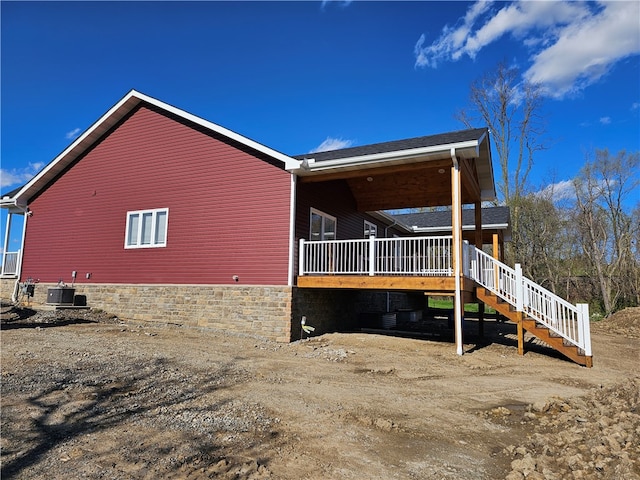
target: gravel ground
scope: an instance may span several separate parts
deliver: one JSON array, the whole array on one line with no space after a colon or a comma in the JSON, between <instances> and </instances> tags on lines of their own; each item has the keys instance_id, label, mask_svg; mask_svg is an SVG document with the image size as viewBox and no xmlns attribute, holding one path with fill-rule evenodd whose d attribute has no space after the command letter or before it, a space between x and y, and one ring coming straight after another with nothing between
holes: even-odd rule
<instances>
[{"instance_id":1,"label":"gravel ground","mask_svg":"<svg viewBox=\"0 0 640 480\"><path fill-rule=\"evenodd\" d=\"M593 325L594 369L586 369L559 358L553 351L529 338L525 357L516 355L514 328L508 324L487 325L487 340L467 335L464 357L455 356L455 347L443 339L419 340L360 334L331 334L283 345L247 336L169 326L134 324L94 310L49 312L2 307L2 403L1 418L2 478L38 479L65 478L150 479L154 478L289 479L357 478L522 479L640 479L640 388L639 363L640 309L628 309Z\"/></svg>"}]
</instances>

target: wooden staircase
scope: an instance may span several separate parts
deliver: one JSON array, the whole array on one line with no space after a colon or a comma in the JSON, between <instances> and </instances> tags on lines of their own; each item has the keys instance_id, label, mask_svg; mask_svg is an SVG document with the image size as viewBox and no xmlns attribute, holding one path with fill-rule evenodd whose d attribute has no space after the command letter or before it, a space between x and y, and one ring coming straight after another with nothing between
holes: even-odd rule
<instances>
[{"instance_id":1,"label":"wooden staircase","mask_svg":"<svg viewBox=\"0 0 640 480\"><path fill-rule=\"evenodd\" d=\"M586 356L583 350L569 343L550 329L538 323L521 312L516 311L515 307L483 287L476 287L476 296L478 300L491 307L517 325L518 331L518 354L524 355L524 330L528 331L536 337L567 357L576 363L591 369L593 363L592 356Z\"/></svg>"}]
</instances>

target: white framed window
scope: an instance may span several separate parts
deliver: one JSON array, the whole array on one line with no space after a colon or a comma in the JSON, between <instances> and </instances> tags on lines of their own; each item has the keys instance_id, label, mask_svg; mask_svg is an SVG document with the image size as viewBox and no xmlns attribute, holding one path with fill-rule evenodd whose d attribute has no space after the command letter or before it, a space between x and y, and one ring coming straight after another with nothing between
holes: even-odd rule
<instances>
[{"instance_id":1,"label":"white framed window","mask_svg":"<svg viewBox=\"0 0 640 480\"><path fill-rule=\"evenodd\" d=\"M377 225L373 223L366 220L364 220L364 238L369 238L372 236L377 237Z\"/></svg>"},{"instance_id":2,"label":"white framed window","mask_svg":"<svg viewBox=\"0 0 640 480\"><path fill-rule=\"evenodd\" d=\"M310 219L310 241L331 240L336 240L336 232L337 222L336 218L318 210L311 208Z\"/></svg>"},{"instance_id":3,"label":"white framed window","mask_svg":"<svg viewBox=\"0 0 640 480\"><path fill-rule=\"evenodd\" d=\"M167 242L168 208L161 209L145 210L127 212L125 238L125 248L148 248L165 247Z\"/></svg>"}]
</instances>

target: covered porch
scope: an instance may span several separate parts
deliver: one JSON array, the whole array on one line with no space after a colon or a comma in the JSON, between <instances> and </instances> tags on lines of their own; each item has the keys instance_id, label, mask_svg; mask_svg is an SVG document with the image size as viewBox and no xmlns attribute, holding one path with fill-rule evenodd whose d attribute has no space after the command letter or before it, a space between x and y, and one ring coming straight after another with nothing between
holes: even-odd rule
<instances>
[{"instance_id":1,"label":"covered porch","mask_svg":"<svg viewBox=\"0 0 640 480\"><path fill-rule=\"evenodd\" d=\"M356 211L385 221L388 228L397 230L393 236L391 231L375 236L342 238L335 232L329 232L322 238L305 233L302 227L298 232L298 250L296 287L306 289L342 289L420 292L424 294L445 295L454 297L454 322L457 353L463 354L462 328L464 303L473 301L475 283L466 273L471 265L465 259L464 235L470 236L472 244L482 248L483 243L482 216L482 202L495 200L495 192L488 129L474 129L450 133L300 156L301 167L295 171L299 189L312 185L318 194L324 184L328 191L338 183L345 186L354 202ZM450 218L448 230L438 235L422 235L411 225L403 225L387 213L392 210L411 209L427 209L431 207L448 207ZM463 232L462 205L470 205L473 218L472 230ZM330 224L341 224L338 215ZM496 249L500 240L496 237Z\"/></svg>"}]
</instances>

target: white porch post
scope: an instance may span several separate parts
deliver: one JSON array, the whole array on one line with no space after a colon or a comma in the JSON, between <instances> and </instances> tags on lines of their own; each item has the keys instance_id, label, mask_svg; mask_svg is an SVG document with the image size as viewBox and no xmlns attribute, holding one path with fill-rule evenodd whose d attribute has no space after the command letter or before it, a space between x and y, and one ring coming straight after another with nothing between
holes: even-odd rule
<instances>
[{"instance_id":1,"label":"white porch post","mask_svg":"<svg viewBox=\"0 0 640 480\"><path fill-rule=\"evenodd\" d=\"M369 244L368 242L369 248L368 247L369 253L369 263L368 268L369 276L374 276L375 274L375 240L375 236L371 235L369 238Z\"/></svg>"},{"instance_id":2,"label":"white porch post","mask_svg":"<svg viewBox=\"0 0 640 480\"><path fill-rule=\"evenodd\" d=\"M581 339L584 344L584 351L586 357L592 356L591 339L590 329L589 304L577 304L579 315L579 321L581 326L582 332Z\"/></svg>"},{"instance_id":3,"label":"white porch post","mask_svg":"<svg viewBox=\"0 0 640 480\"><path fill-rule=\"evenodd\" d=\"M298 253L299 257L298 268L299 270L298 275L300 276L304 276L304 272L305 268L304 261L305 257L304 253L305 246L305 242L304 238L300 238L299 241L299 249Z\"/></svg>"},{"instance_id":4,"label":"white porch post","mask_svg":"<svg viewBox=\"0 0 640 480\"><path fill-rule=\"evenodd\" d=\"M515 292L513 292L516 297L516 311L521 312L524 310L524 292L523 283L522 268L520 264L516 262L515 267Z\"/></svg>"},{"instance_id":5,"label":"white porch post","mask_svg":"<svg viewBox=\"0 0 640 480\"><path fill-rule=\"evenodd\" d=\"M460 166L453 147L451 150L451 156L453 164L451 170L452 192L452 231L454 274L455 287L454 306L455 335L457 355L463 355L463 336L462 332L463 324L463 309L461 285L462 279L462 229L461 220L462 212L461 187Z\"/></svg>"}]
</instances>

